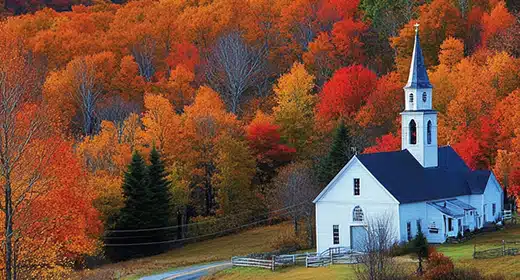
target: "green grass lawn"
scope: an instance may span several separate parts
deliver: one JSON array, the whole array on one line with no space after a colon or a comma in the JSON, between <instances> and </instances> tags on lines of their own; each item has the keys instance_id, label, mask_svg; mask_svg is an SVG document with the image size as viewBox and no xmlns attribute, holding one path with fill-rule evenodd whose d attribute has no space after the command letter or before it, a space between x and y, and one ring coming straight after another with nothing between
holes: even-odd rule
<instances>
[{"instance_id":1,"label":"green grass lawn","mask_svg":"<svg viewBox=\"0 0 520 280\"><path fill-rule=\"evenodd\" d=\"M106 265L97 269L89 270L79 271L70 276L71 279L136 279L141 276L163 272L178 267L207 262L227 260L233 256L242 255L258 252L265 252L272 251L271 241L281 232L292 226L286 222L282 224L255 228L235 234L214 239L186 245L183 248L175 249L163 254L155 256Z\"/></svg>"},{"instance_id":2,"label":"green grass lawn","mask_svg":"<svg viewBox=\"0 0 520 280\"><path fill-rule=\"evenodd\" d=\"M491 275L502 274L509 279L520 279L520 256L513 256L496 258L492 259L478 260L472 258L475 243L477 246L477 250L483 250L491 248L495 248L501 246L502 240L520 240L520 225L509 225L502 231L486 233L481 234L470 240L461 244L445 244L441 245L436 249L454 260L456 266L472 267L480 270L482 274Z\"/></svg>"},{"instance_id":3,"label":"green grass lawn","mask_svg":"<svg viewBox=\"0 0 520 280\"><path fill-rule=\"evenodd\" d=\"M508 226L505 230L496 232L484 233L462 244L444 244L437 247L437 251L441 252L452 259L457 267L475 268L485 275L493 275L502 274L508 279L520 279L520 256L514 256L483 260L476 260L472 258L475 243L478 250L483 250L487 248L493 248L501 245L502 240L520 240L520 226L515 225L513 226ZM207 279L221 279L225 280L238 279L355 279L354 268L352 265L335 265L330 267L316 268L294 267L282 269L278 271L272 272L268 270L251 268L234 268L220 272ZM411 260L407 257L400 257L400 262L404 263ZM415 266L412 262L406 266Z\"/></svg>"},{"instance_id":4,"label":"green grass lawn","mask_svg":"<svg viewBox=\"0 0 520 280\"><path fill-rule=\"evenodd\" d=\"M444 244L438 247L437 250L445 255L450 257L455 260L466 259L472 259L473 250L475 245L477 245L477 250L483 250L497 247L501 245L502 240L520 240L520 225L510 225L505 229L500 231L487 233L483 233L464 243L460 244Z\"/></svg>"}]
</instances>

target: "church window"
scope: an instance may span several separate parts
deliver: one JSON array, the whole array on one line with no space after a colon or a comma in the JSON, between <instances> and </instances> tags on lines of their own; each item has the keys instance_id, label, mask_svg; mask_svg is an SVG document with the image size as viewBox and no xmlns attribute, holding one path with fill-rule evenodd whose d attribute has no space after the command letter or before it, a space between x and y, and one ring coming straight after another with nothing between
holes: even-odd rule
<instances>
[{"instance_id":1,"label":"church window","mask_svg":"<svg viewBox=\"0 0 520 280\"><path fill-rule=\"evenodd\" d=\"M422 231L421 222L421 220L419 219L417 220L416 221L417 233L421 231Z\"/></svg>"},{"instance_id":2,"label":"church window","mask_svg":"<svg viewBox=\"0 0 520 280\"><path fill-rule=\"evenodd\" d=\"M410 142L410 144L416 144L417 142L417 130L415 121L412 119L409 124Z\"/></svg>"},{"instance_id":3,"label":"church window","mask_svg":"<svg viewBox=\"0 0 520 280\"><path fill-rule=\"evenodd\" d=\"M448 218L448 231L450 232L454 230L453 225L453 220L452 218Z\"/></svg>"},{"instance_id":4,"label":"church window","mask_svg":"<svg viewBox=\"0 0 520 280\"><path fill-rule=\"evenodd\" d=\"M492 215L495 216L496 212L496 205L494 202L492 205Z\"/></svg>"},{"instance_id":5,"label":"church window","mask_svg":"<svg viewBox=\"0 0 520 280\"><path fill-rule=\"evenodd\" d=\"M413 99L413 93L410 93L409 96L409 102L412 103L413 103L414 99L413 101L414 97Z\"/></svg>"},{"instance_id":6,"label":"church window","mask_svg":"<svg viewBox=\"0 0 520 280\"><path fill-rule=\"evenodd\" d=\"M364 217L362 209L358 206L356 206L353 211L353 221L360 222L362 222L364 219Z\"/></svg>"},{"instance_id":7,"label":"church window","mask_svg":"<svg viewBox=\"0 0 520 280\"><path fill-rule=\"evenodd\" d=\"M432 140L432 125L431 120L429 120L427 126L427 144L431 144Z\"/></svg>"},{"instance_id":8,"label":"church window","mask_svg":"<svg viewBox=\"0 0 520 280\"><path fill-rule=\"evenodd\" d=\"M333 225L333 244L339 244L339 225Z\"/></svg>"},{"instance_id":9,"label":"church window","mask_svg":"<svg viewBox=\"0 0 520 280\"><path fill-rule=\"evenodd\" d=\"M407 222L407 239L409 242L412 238L411 226L411 222Z\"/></svg>"},{"instance_id":10,"label":"church window","mask_svg":"<svg viewBox=\"0 0 520 280\"><path fill-rule=\"evenodd\" d=\"M359 196L360 194L360 179L358 178L354 178L354 194L355 196Z\"/></svg>"},{"instance_id":11,"label":"church window","mask_svg":"<svg viewBox=\"0 0 520 280\"><path fill-rule=\"evenodd\" d=\"M426 92L423 92L422 97L423 102L426 102L427 100L427 96Z\"/></svg>"}]
</instances>

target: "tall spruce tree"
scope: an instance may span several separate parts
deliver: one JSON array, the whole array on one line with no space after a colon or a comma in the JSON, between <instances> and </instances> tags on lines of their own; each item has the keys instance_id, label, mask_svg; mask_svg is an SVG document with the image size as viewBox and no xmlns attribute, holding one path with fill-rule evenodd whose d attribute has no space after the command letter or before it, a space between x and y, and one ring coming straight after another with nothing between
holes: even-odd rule
<instances>
[{"instance_id":1,"label":"tall spruce tree","mask_svg":"<svg viewBox=\"0 0 520 280\"><path fill-rule=\"evenodd\" d=\"M423 261L428 258L428 249L429 245L427 240L424 234L423 233L419 222L417 231L418 230L417 234L414 239L410 242L411 250L415 255L417 257L418 263L417 273L420 275L424 274L423 273Z\"/></svg>"},{"instance_id":2,"label":"tall spruce tree","mask_svg":"<svg viewBox=\"0 0 520 280\"><path fill-rule=\"evenodd\" d=\"M322 187L326 186L355 154L354 150L352 148L352 142L347 128L342 121L338 126L335 131L333 141L329 151L328 155L322 159L319 166L317 171L317 175L318 181Z\"/></svg>"},{"instance_id":3,"label":"tall spruce tree","mask_svg":"<svg viewBox=\"0 0 520 280\"><path fill-rule=\"evenodd\" d=\"M168 174L165 170L164 164L159 153L154 146L150 154L150 165L148 168L148 181L150 196L150 208L151 214L150 219L151 227L156 228L166 227L171 225L171 218L173 214L170 202L171 194L169 190L171 182L167 178ZM170 230L155 231L153 241L162 241L171 239L173 235ZM168 249L168 245L160 245L155 247L155 253L158 253Z\"/></svg>"},{"instance_id":4,"label":"tall spruce tree","mask_svg":"<svg viewBox=\"0 0 520 280\"><path fill-rule=\"evenodd\" d=\"M128 259L134 257L147 255L147 248L139 246L116 246L123 244L131 244L145 242L149 242L148 238L141 238L137 236L140 233L128 232L121 232L121 230L128 230L145 229L151 227L150 207L151 203L146 165L143 158L138 152L134 152L131 163L128 165L127 170L124 175L123 187L124 205L120 211L114 227L110 230L106 236L105 245L106 243L105 251L106 255L112 260L117 261Z\"/></svg>"}]
</instances>

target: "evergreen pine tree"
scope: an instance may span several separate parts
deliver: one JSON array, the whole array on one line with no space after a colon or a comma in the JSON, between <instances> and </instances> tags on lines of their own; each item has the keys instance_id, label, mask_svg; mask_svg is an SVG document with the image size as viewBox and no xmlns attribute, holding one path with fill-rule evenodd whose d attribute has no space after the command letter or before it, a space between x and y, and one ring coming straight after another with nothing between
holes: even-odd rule
<instances>
[{"instance_id":1,"label":"evergreen pine tree","mask_svg":"<svg viewBox=\"0 0 520 280\"><path fill-rule=\"evenodd\" d=\"M322 187L326 186L355 154L352 149L352 145L350 137L347 128L343 122L341 122L336 129L334 134L334 138L328 154L325 158L323 158L318 168L318 172L317 177L319 182Z\"/></svg>"},{"instance_id":2,"label":"evergreen pine tree","mask_svg":"<svg viewBox=\"0 0 520 280\"><path fill-rule=\"evenodd\" d=\"M151 227L150 211L149 211L151 203L150 194L148 190L148 179L146 167L144 160L138 152L134 152L132 159L124 175L123 187L124 205L120 211L113 229L115 232L110 231L106 236L105 245L106 243L105 252L109 258L116 261L128 259L133 257L146 255L146 248L138 246L114 246L112 245L147 242L146 239L135 238L137 234L130 232L116 232L120 230L146 229Z\"/></svg>"},{"instance_id":3,"label":"evergreen pine tree","mask_svg":"<svg viewBox=\"0 0 520 280\"><path fill-rule=\"evenodd\" d=\"M420 227L420 223L418 229L418 232L415 237L411 242L411 248L413 252L416 256L418 260L418 267L417 271L419 275L422 275L423 271L423 262L428 256L428 242Z\"/></svg>"},{"instance_id":4,"label":"evergreen pine tree","mask_svg":"<svg viewBox=\"0 0 520 280\"><path fill-rule=\"evenodd\" d=\"M167 178L168 174L165 170L164 164L161 159L160 154L156 149L155 144L150 154L150 166L148 167L148 171L150 199L150 209L151 213L150 218L151 228L157 228L166 227L171 225L172 208L170 204L171 196L169 188L171 183ZM155 231L153 239L154 242L160 241L169 240L173 237L170 230ZM153 253L159 253L169 248L167 245L160 245L155 247Z\"/></svg>"}]
</instances>

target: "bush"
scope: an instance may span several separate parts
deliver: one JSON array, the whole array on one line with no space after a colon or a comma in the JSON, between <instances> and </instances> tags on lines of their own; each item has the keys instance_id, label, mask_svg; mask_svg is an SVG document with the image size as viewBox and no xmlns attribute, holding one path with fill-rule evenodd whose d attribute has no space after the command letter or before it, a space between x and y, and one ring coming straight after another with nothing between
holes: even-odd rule
<instances>
[{"instance_id":1,"label":"bush","mask_svg":"<svg viewBox=\"0 0 520 280\"><path fill-rule=\"evenodd\" d=\"M292 229L285 229L277 236L271 240L271 246L275 249L280 252L290 252L308 248L309 247L308 240L307 236L305 231L301 231L297 237Z\"/></svg>"},{"instance_id":2,"label":"bush","mask_svg":"<svg viewBox=\"0 0 520 280\"><path fill-rule=\"evenodd\" d=\"M427 265L427 269L422 279L427 280L503 280L505 279L502 275L484 276L475 268L455 268L453 263L451 259L447 257L440 253L433 251L430 255Z\"/></svg>"},{"instance_id":3,"label":"bush","mask_svg":"<svg viewBox=\"0 0 520 280\"><path fill-rule=\"evenodd\" d=\"M453 275L454 269L454 265L451 259L445 256L442 253L434 252L429 255L426 272L424 274L423 278L426 280L451 280Z\"/></svg>"},{"instance_id":4,"label":"bush","mask_svg":"<svg viewBox=\"0 0 520 280\"><path fill-rule=\"evenodd\" d=\"M391 256L402 256L410 253L410 249L409 248L410 246L408 242L402 242L398 243L394 243L392 247L390 248L390 252Z\"/></svg>"}]
</instances>

